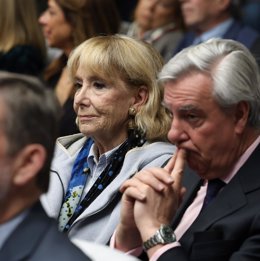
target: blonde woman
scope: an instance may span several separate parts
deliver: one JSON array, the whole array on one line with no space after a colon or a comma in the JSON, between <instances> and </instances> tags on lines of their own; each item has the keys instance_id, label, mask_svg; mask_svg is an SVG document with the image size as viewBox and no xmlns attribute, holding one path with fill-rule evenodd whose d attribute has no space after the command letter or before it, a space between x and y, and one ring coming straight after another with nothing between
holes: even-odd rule
<instances>
[{"instance_id":1,"label":"blonde woman","mask_svg":"<svg viewBox=\"0 0 260 261\"><path fill-rule=\"evenodd\" d=\"M78 125L81 133L70 136L58 138L56 152L53 162L49 192L42 198L42 202L47 212L52 216L58 219L60 230L68 233L69 237L98 242L104 245L108 242L119 220L120 210L120 196L119 189L122 183L141 169L151 166L160 166L171 157L176 147L167 142L167 133L170 127L170 116L162 104L162 90L157 83L157 74L161 69L163 64L161 56L152 46L126 36L115 35L94 37L84 42L73 51L68 61L68 68L75 86L74 108L76 112Z\"/></svg>"}]
</instances>

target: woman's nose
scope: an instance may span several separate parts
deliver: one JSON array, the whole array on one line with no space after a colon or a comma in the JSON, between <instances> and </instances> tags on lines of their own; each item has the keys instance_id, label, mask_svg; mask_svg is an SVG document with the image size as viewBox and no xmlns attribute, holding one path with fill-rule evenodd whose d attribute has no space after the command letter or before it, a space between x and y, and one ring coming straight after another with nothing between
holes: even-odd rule
<instances>
[{"instance_id":1,"label":"woman's nose","mask_svg":"<svg viewBox=\"0 0 260 261\"><path fill-rule=\"evenodd\" d=\"M83 103L86 104L84 103L89 103L90 93L89 89L84 86L83 88L83 86L78 90L77 90L74 96L74 103L79 105Z\"/></svg>"},{"instance_id":2,"label":"woman's nose","mask_svg":"<svg viewBox=\"0 0 260 261\"><path fill-rule=\"evenodd\" d=\"M47 10L45 11L39 16L38 21L41 25L47 24L46 23Z\"/></svg>"}]
</instances>

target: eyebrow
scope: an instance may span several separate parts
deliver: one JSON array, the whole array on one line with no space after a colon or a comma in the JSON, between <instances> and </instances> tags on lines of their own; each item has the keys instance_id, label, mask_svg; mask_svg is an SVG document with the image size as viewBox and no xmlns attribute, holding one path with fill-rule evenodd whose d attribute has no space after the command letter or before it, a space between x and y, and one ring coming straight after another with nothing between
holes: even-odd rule
<instances>
[{"instance_id":1,"label":"eyebrow","mask_svg":"<svg viewBox=\"0 0 260 261\"><path fill-rule=\"evenodd\" d=\"M99 75L94 74L90 74L88 77L82 76L77 75L77 72L74 77L75 80L79 80L83 81L85 79L88 81L99 81L108 82L108 80L107 80L103 77Z\"/></svg>"},{"instance_id":2,"label":"eyebrow","mask_svg":"<svg viewBox=\"0 0 260 261\"><path fill-rule=\"evenodd\" d=\"M200 109L196 106L192 105L185 105L181 106L179 109L178 107L178 111L182 112L183 111L193 111L191 110L196 111L198 111Z\"/></svg>"},{"instance_id":3,"label":"eyebrow","mask_svg":"<svg viewBox=\"0 0 260 261\"><path fill-rule=\"evenodd\" d=\"M179 108L178 107L178 111L182 112L183 110L184 112L193 110L194 112L194 110L198 111L199 109L198 107L190 104L191 105L184 105ZM168 108L166 109L170 110L170 106L168 105L163 101L161 103L163 107Z\"/></svg>"}]
</instances>

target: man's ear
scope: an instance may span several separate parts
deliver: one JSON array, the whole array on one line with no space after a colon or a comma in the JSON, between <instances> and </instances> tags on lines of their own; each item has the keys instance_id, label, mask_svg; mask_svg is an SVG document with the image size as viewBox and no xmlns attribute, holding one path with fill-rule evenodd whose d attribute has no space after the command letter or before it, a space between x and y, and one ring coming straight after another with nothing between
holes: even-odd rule
<instances>
[{"instance_id":1,"label":"man's ear","mask_svg":"<svg viewBox=\"0 0 260 261\"><path fill-rule=\"evenodd\" d=\"M135 96L135 101L133 105L133 106L136 110L137 112L138 110L138 108L144 104L145 104L148 98L148 90L147 86L143 85L141 86L140 86Z\"/></svg>"},{"instance_id":2,"label":"man's ear","mask_svg":"<svg viewBox=\"0 0 260 261\"><path fill-rule=\"evenodd\" d=\"M248 122L250 108L248 103L244 101L241 101L236 105L234 117L235 125L235 130L237 134L241 134L244 130Z\"/></svg>"},{"instance_id":3,"label":"man's ear","mask_svg":"<svg viewBox=\"0 0 260 261\"><path fill-rule=\"evenodd\" d=\"M42 145L38 144L31 144L29 145L28 145L18 153L14 160L14 177L13 179L14 185L18 186L22 186L30 182L36 177L38 173L42 168L45 162L46 158L46 151L44 147Z\"/></svg>"}]
</instances>

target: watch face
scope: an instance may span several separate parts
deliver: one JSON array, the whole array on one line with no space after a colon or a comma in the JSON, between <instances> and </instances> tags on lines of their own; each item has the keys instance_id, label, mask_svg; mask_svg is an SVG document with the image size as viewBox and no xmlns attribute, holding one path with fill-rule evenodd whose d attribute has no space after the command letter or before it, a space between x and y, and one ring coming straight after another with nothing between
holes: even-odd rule
<instances>
[{"instance_id":1,"label":"watch face","mask_svg":"<svg viewBox=\"0 0 260 261\"><path fill-rule=\"evenodd\" d=\"M160 230L161 235L165 242L165 243L174 242L176 241L176 238L171 227L167 225L163 225Z\"/></svg>"}]
</instances>

